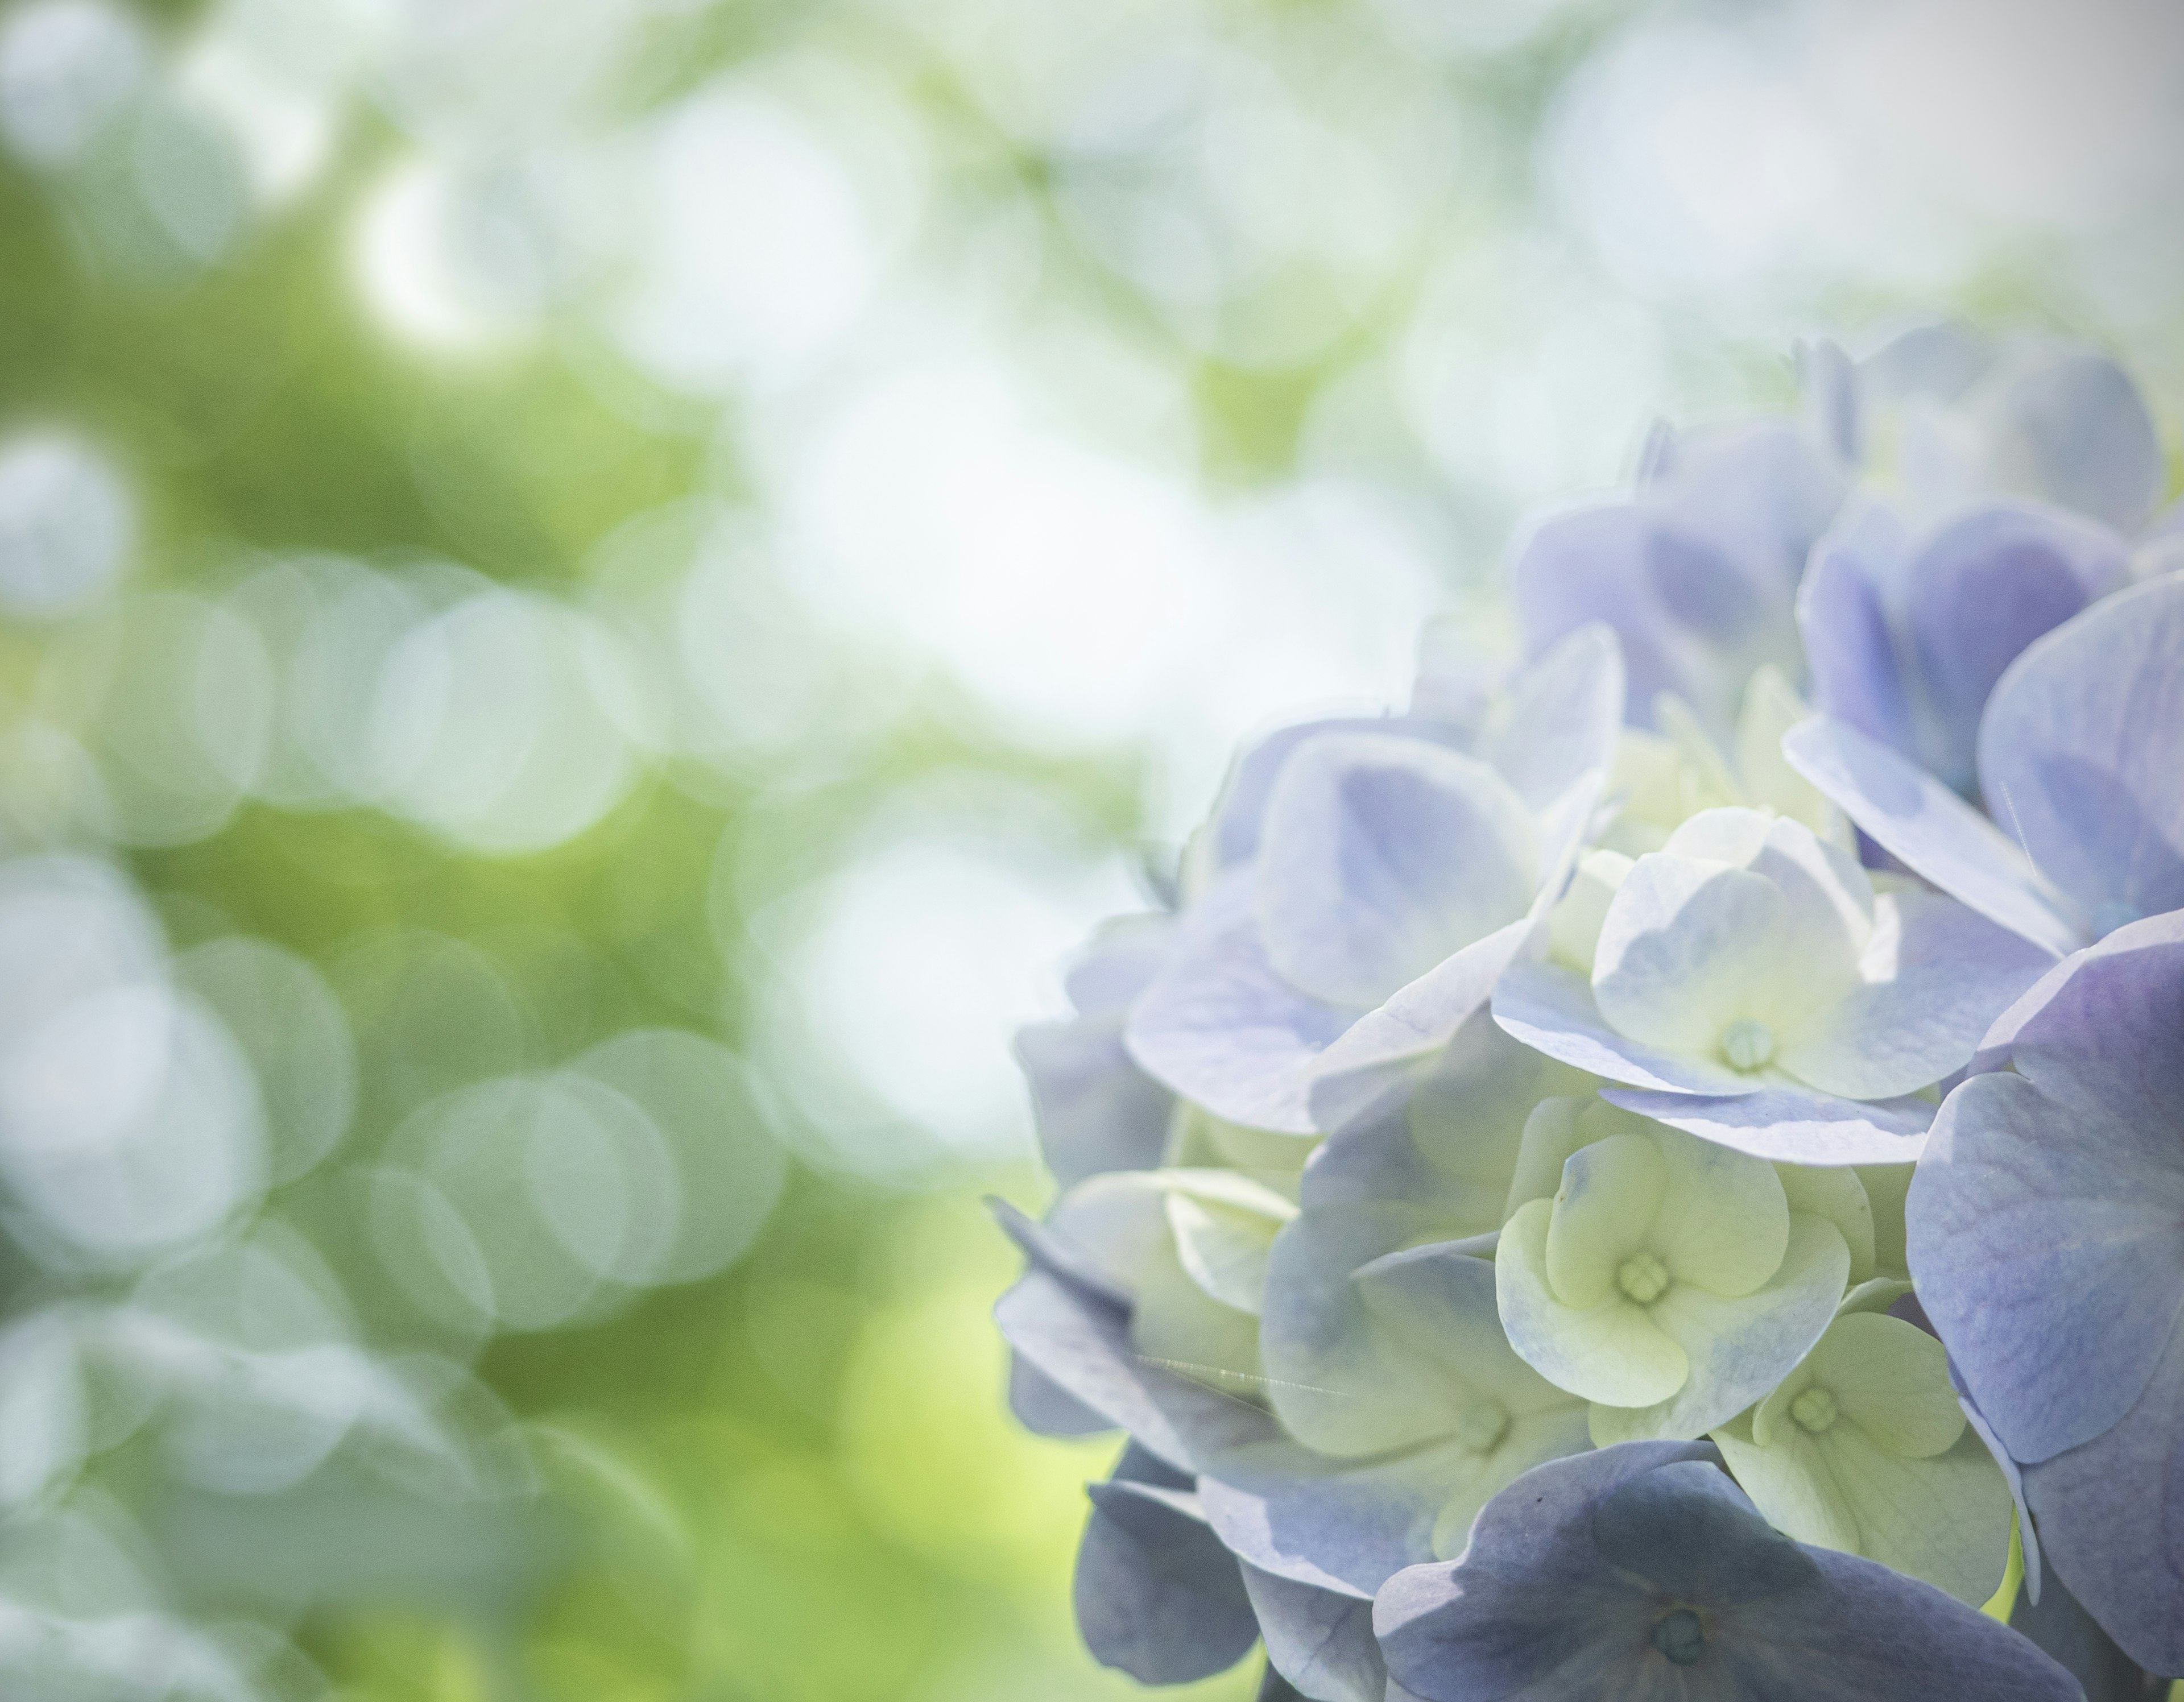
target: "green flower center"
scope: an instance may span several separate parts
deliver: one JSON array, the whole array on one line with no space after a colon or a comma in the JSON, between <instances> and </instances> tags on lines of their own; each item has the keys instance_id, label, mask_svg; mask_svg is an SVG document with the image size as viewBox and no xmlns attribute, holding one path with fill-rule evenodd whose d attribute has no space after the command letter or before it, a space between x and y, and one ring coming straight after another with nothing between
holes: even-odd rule
<instances>
[{"instance_id":1,"label":"green flower center","mask_svg":"<svg viewBox=\"0 0 2184 1702\"><path fill-rule=\"evenodd\" d=\"M1839 1410L1836 1401L1828 1389L1816 1386L1802 1391L1791 1404L1791 1416L1802 1428L1811 1433L1820 1433L1830 1428L1836 1420Z\"/></svg>"},{"instance_id":2,"label":"green flower center","mask_svg":"<svg viewBox=\"0 0 2184 1702\"><path fill-rule=\"evenodd\" d=\"M1669 1286L1669 1275L1659 1258L1649 1252L1638 1253L1624 1261L1618 1270L1615 1280L1623 1294L1641 1305L1653 1303Z\"/></svg>"},{"instance_id":3,"label":"green flower center","mask_svg":"<svg viewBox=\"0 0 2184 1702\"><path fill-rule=\"evenodd\" d=\"M1749 1018L1730 1022L1722 1031L1719 1042L1722 1056L1736 1071L1748 1072L1760 1069L1771 1061L1774 1052L1774 1037L1768 1025Z\"/></svg>"},{"instance_id":4,"label":"green flower center","mask_svg":"<svg viewBox=\"0 0 2184 1702\"><path fill-rule=\"evenodd\" d=\"M1679 1666L1691 1666L1699 1659L1704 1646L1704 1629L1699 1616L1689 1608L1679 1608L1663 1616L1653 1626L1650 1638L1654 1649L1671 1662Z\"/></svg>"}]
</instances>

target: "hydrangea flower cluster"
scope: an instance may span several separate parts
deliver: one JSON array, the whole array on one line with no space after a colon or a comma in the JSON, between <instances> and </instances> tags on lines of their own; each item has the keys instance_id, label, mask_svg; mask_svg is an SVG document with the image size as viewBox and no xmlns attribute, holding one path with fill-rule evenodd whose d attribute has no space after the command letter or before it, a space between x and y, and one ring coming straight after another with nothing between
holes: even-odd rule
<instances>
[{"instance_id":1,"label":"hydrangea flower cluster","mask_svg":"<svg viewBox=\"0 0 2184 1702\"><path fill-rule=\"evenodd\" d=\"M999 1306L1020 1418L1047 1434L1128 1433L1112 1478L1094 1488L1075 1597L1092 1653L1150 1684L1195 1681L1265 1649L1264 1696L1373 1702L1423 1699L2104 1697L2184 1666L2184 509L2156 520L2164 461L2144 403L2115 363L2081 346L1933 325L1853 361L1827 344L1806 351L1804 415L1655 439L1633 494L1538 521L1513 565L1524 659L1496 678L1429 666L1404 712L1284 727L1244 753L1184 860L1172 912L1119 920L1089 943L1068 982L1077 1015L1020 1037L1045 1152L1063 1192L1043 1222L1000 1209L1028 1264Z\"/></svg>"}]
</instances>

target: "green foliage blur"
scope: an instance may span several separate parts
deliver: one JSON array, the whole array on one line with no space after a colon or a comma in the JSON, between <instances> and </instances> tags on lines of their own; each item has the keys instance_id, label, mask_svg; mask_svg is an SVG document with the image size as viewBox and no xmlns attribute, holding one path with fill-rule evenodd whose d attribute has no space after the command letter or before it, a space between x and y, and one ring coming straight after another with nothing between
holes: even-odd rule
<instances>
[{"instance_id":1,"label":"green foliage blur","mask_svg":"<svg viewBox=\"0 0 2184 1702\"><path fill-rule=\"evenodd\" d=\"M279 1623L349 1702L731 1702L1125 1695L1136 1687L1092 1666L1071 1625L1068 1580L1085 1479L1105 1474L1109 1444L1053 1445L1022 1435L1003 1407L1004 1352L984 1314L1014 1266L978 1201L996 1186L1035 1204L1043 1185L1025 1166L950 1178L912 1196L800 1168L755 1246L722 1276L646 1296L605 1323L492 1340L476 1369L520 1422L541 1474L541 1493L488 1506L434 1505L306 1488L263 1508L164 1484L155 1460L131 1447L99 1462L99 1481L142 1516L187 1615ZM705 483L708 414L694 406L654 430L605 405L551 342L477 364L436 364L374 325L346 271L346 224L357 188L398 140L366 114L309 198L201 272L114 268L68 200L18 166L0 162L0 398L10 419L64 421L120 451L140 502L139 587L221 585L238 551L445 557L510 584L566 592L616 527ZM303 815L249 802L212 837L129 856L177 949L237 932L280 943L325 968L356 940L415 929L476 947L515 992L516 1021L479 1056L476 1032L402 1030L400 1008L348 1010L364 1056L363 1110L343 1151L369 1155L394 1118L375 1102L375 1071L397 1068L456 1083L480 1070L543 1068L632 1026L685 1028L738 1044L751 981L708 906L711 870L735 854L749 800L780 781L759 766L697 797L654 773L582 834L534 856L480 857L366 807ZM924 771L983 769L1076 798L1098 839L1124 840L1134 827L1129 759L1042 759L945 704L911 704L855 763L803 789L773 855L784 865L823 870L876 804ZM350 1206L316 1173L274 1193L266 1211L304 1230L369 1319L388 1280L343 1221ZM0 623L0 715L25 714L62 633ZM769 26L751 8L724 8L662 53L682 76ZM1242 1672L1189 1694L1243 1697L1257 1680ZM722 1126L720 1140L770 1143L769 1128Z\"/></svg>"}]
</instances>

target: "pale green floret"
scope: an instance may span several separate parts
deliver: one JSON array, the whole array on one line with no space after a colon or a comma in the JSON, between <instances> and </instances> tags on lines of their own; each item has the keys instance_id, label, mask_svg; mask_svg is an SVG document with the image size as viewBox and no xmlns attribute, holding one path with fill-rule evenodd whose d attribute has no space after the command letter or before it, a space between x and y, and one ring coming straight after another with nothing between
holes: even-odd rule
<instances>
[{"instance_id":1,"label":"pale green floret","mask_svg":"<svg viewBox=\"0 0 2184 1702\"><path fill-rule=\"evenodd\" d=\"M1765 1400L1713 1434L1733 1473L1770 1522L1794 1538L1880 1560L1977 1606L1993 1595L2008 1562L2011 1501L2001 1473L1967 1421L1948 1380L1946 1353L1938 1341L1908 1322L1866 1308L1882 1304L1903 1285L1876 1281L1854 1293L1811 1352Z\"/></svg>"},{"instance_id":2,"label":"pale green floret","mask_svg":"<svg viewBox=\"0 0 2184 1702\"><path fill-rule=\"evenodd\" d=\"M1595 1441L1702 1434L1773 1388L1826 1328L1847 1278L1852 1256L1841 1230L1825 1215L1793 1210L1774 1165L1599 1103L1552 1102L1528 1122L1508 1217L1496 1251L1496 1304L1511 1346L1545 1378L1593 1403L1588 1423ZM1561 1177L1552 1198L1533 1193L1558 1155Z\"/></svg>"},{"instance_id":3,"label":"pale green floret","mask_svg":"<svg viewBox=\"0 0 2184 1702\"><path fill-rule=\"evenodd\" d=\"M1721 1032L1720 1048L1723 1057L1734 1069L1748 1073L1763 1067L1774 1058L1774 1043L1772 1030L1763 1022L1748 1018L1741 1018L1727 1025Z\"/></svg>"}]
</instances>

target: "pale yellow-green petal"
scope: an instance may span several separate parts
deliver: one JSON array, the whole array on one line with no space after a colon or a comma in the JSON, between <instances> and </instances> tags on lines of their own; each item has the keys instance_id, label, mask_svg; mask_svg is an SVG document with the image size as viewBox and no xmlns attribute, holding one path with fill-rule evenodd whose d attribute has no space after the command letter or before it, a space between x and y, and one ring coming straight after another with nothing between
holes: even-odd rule
<instances>
[{"instance_id":1,"label":"pale yellow-green petal","mask_svg":"<svg viewBox=\"0 0 2184 1702\"><path fill-rule=\"evenodd\" d=\"M1847 1166L1814 1166L1778 1163L1775 1167L1791 1210L1809 1212L1833 1221L1843 1235L1851 1254L1851 1283L1864 1283L1875 1275L1875 1226L1873 1209L1856 1170Z\"/></svg>"},{"instance_id":2,"label":"pale yellow-green petal","mask_svg":"<svg viewBox=\"0 0 2184 1702\"><path fill-rule=\"evenodd\" d=\"M1551 1199L1561 1187L1563 1165L1580 1149L1615 1134L1641 1133L1652 1126L1651 1121L1613 1105L1594 1095L1564 1095L1546 1098L1532 1109L1524 1122L1502 1219L1505 1222L1520 1206L1535 1199Z\"/></svg>"},{"instance_id":3,"label":"pale yellow-green petal","mask_svg":"<svg viewBox=\"0 0 2184 1702\"><path fill-rule=\"evenodd\" d=\"M1652 1324L1646 1311L1616 1293L1591 1310L1573 1309L1559 1300L1546 1278L1545 1249L1552 1204L1534 1200L1520 1209L1502 1232L1496 1260L1497 1309L1513 1349L1551 1383L1588 1399L1641 1407L1666 1400L1682 1387L1690 1370L1684 1350Z\"/></svg>"},{"instance_id":4,"label":"pale yellow-green petal","mask_svg":"<svg viewBox=\"0 0 2184 1702\"><path fill-rule=\"evenodd\" d=\"M2013 1505L2005 1482L1978 1436L1969 1429L1947 1453L1922 1459L1903 1459L1879 1449L1856 1426L1839 1424L1819 1438L1819 1452L1858 1523L1859 1553L1934 1585L1975 1608L1992 1597L2007 1566Z\"/></svg>"},{"instance_id":5,"label":"pale yellow-green petal","mask_svg":"<svg viewBox=\"0 0 2184 1702\"><path fill-rule=\"evenodd\" d=\"M1791 1424L1780 1427L1773 1441L1763 1445L1755 1441L1748 1427L1733 1425L1711 1432L1730 1471L1770 1524L1797 1540L1847 1552L1858 1552L1859 1527L1856 1513L1825 1463L1818 1440Z\"/></svg>"},{"instance_id":6,"label":"pale yellow-green petal","mask_svg":"<svg viewBox=\"0 0 2184 1702\"><path fill-rule=\"evenodd\" d=\"M1844 1290L1848 1254L1839 1232L1825 1220L1802 1212L1791 1218L1790 1244L1777 1274L1758 1292L1747 1297L1722 1298L1691 1285L1674 1284L1650 1310L1651 1320L1685 1349L1689 1379L1673 1398L1646 1409L1613 1416L1594 1415L1591 1427L1596 1441L1656 1438L1691 1439L1719 1427L1767 1395L1790 1374L1827 1328Z\"/></svg>"},{"instance_id":7,"label":"pale yellow-green petal","mask_svg":"<svg viewBox=\"0 0 2184 1702\"><path fill-rule=\"evenodd\" d=\"M1265 1293L1268 1256L1279 1221L1183 1192L1171 1192L1165 1201L1166 1213L1181 1266L1210 1298L1256 1315L1262 1309Z\"/></svg>"},{"instance_id":8,"label":"pale yellow-green petal","mask_svg":"<svg viewBox=\"0 0 2184 1702\"><path fill-rule=\"evenodd\" d=\"M1854 1423L1883 1451L1911 1460L1938 1454L1957 1443L1967 1423L1948 1379L1946 1351L1938 1340L1910 1323L1880 1313L1861 1312L1841 1315L1831 1326L1807 1361L1814 1382L1828 1389L1845 1422Z\"/></svg>"},{"instance_id":9,"label":"pale yellow-green petal","mask_svg":"<svg viewBox=\"0 0 2184 1702\"><path fill-rule=\"evenodd\" d=\"M1774 1276L1788 1245L1790 1212L1784 1189L1772 1164L1663 1126L1657 1126L1649 1132L1668 1169L1668 1183L1649 1238L1679 1285L1691 1284L1715 1295L1733 1298L1753 1293Z\"/></svg>"},{"instance_id":10,"label":"pale yellow-green petal","mask_svg":"<svg viewBox=\"0 0 2184 1702\"><path fill-rule=\"evenodd\" d=\"M1139 1274L1130 1326L1132 1348L1146 1360L1231 1393L1254 1394L1262 1387L1257 1316L1212 1299L1186 1273L1171 1246L1150 1259Z\"/></svg>"},{"instance_id":11,"label":"pale yellow-green petal","mask_svg":"<svg viewBox=\"0 0 2184 1702\"><path fill-rule=\"evenodd\" d=\"M1616 1292L1617 1269L1631 1255L1648 1247L1648 1232L1663 1205L1669 1171L1657 1143L1645 1134L1617 1135L1580 1149L1567 1161L1554 1199L1544 1248L1545 1270L1556 1297L1566 1305L1582 1310L1598 1305Z\"/></svg>"},{"instance_id":12,"label":"pale yellow-green petal","mask_svg":"<svg viewBox=\"0 0 2184 1702\"><path fill-rule=\"evenodd\" d=\"M1446 1560L1461 1554L1479 1509L1522 1473L1547 1461L1587 1449L1584 1404L1567 1399L1552 1408L1518 1417L1493 1451L1478 1460L1477 1469L1459 1481L1452 1477L1430 1538L1435 1556Z\"/></svg>"},{"instance_id":13,"label":"pale yellow-green petal","mask_svg":"<svg viewBox=\"0 0 2184 1702\"><path fill-rule=\"evenodd\" d=\"M1906 1163L1854 1167L1868 1194L1874 1216L1875 1274L1908 1278L1905 1208L1906 1196L1916 1165Z\"/></svg>"}]
</instances>

